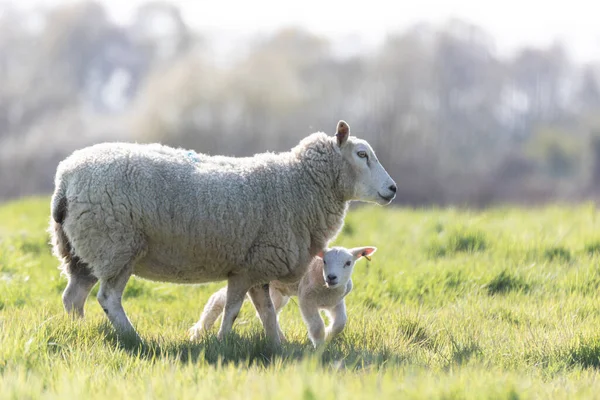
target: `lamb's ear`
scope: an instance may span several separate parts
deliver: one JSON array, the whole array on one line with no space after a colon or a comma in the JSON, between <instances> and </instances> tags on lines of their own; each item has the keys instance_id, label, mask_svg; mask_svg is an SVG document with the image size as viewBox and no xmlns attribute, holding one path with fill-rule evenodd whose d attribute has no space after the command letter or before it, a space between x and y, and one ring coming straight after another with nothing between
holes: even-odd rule
<instances>
[{"instance_id":1,"label":"lamb's ear","mask_svg":"<svg viewBox=\"0 0 600 400\"><path fill-rule=\"evenodd\" d=\"M322 258L324 258L324 250L322 250L315 256Z\"/></svg>"},{"instance_id":2,"label":"lamb's ear","mask_svg":"<svg viewBox=\"0 0 600 400\"><path fill-rule=\"evenodd\" d=\"M348 137L350 133L350 128L348 124L344 121L340 120L337 125L336 133L337 143L340 148L344 146L347 141Z\"/></svg>"},{"instance_id":3,"label":"lamb's ear","mask_svg":"<svg viewBox=\"0 0 600 400\"><path fill-rule=\"evenodd\" d=\"M350 249L351 254L352 253L356 260L361 259L359 258L364 257L368 260L371 261L371 260L370 256L378 249L375 247L368 246L366 247L361 247Z\"/></svg>"}]
</instances>

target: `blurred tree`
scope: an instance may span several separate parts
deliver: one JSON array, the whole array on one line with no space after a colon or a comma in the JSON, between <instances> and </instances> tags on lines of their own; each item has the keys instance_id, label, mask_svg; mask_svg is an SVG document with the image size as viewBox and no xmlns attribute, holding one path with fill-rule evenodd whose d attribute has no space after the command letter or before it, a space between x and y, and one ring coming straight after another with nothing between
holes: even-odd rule
<instances>
[{"instance_id":1,"label":"blurred tree","mask_svg":"<svg viewBox=\"0 0 600 400\"><path fill-rule=\"evenodd\" d=\"M579 108L581 113L598 112L600 109L600 83L598 79L600 68L595 65L588 65L583 68L581 81L577 95Z\"/></svg>"},{"instance_id":2,"label":"blurred tree","mask_svg":"<svg viewBox=\"0 0 600 400\"><path fill-rule=\"evenodd\" d=\"M516 87L526 95L529 110L527 118L529 128L537 121L543 122L560 121L566 110L566 105L569 99L566 91L569 66L569 61L563 48L560 44L555 44L547 49L534 49L530 48L524 49L517 55L512 64L511 77Z\"/></svg>"},{"instance_id":3,"label":"blurred tree","mask_svg":"<svg viewBox=\"0 0 600 400\"><path fill-rule=\"evenodd\" d=\"M151 63L167 63L183 55L192 50L199 45L200 41L199 37L193 34L184 20L179 9L175 6L167 2L159 1L152 1L141 5L138 9L133 23L130 28L131 36L135 40L137 45L142 49Z\"/></svg>"},{"instance_id":4,"label":"blurred tree","mask_svg":"<svg viewBox=\"0 0 600 400\"><path fill-rule=\"evenodd\" d=\"M331 131L340 118L350 121L354 134L368 140L399 185L399 202L410 204L488 204L495 201L544 201L551 198L574 198L589 192L586 186L600 187L598 152L593 134L599 126L596 115L600 107L599 65L571 63L560 44L541 49L524 48L509 60L496 56L492 37L474 25L454 20L439 26L424 23L388 37L381 46L370 51L340 58L328 40L300 28L286 28L250 41L225 63L216 63L204 37L191 30L180 11L169 3L155 1L141 6L128 26L112 22L100 2L76 3L26 14L0 4L0 198L50 190L55 163L75 148L105 140L159 141L213 154L248 155L261 151L290 149L301 137L316 130Z\"/></svg>"}]
</instances>

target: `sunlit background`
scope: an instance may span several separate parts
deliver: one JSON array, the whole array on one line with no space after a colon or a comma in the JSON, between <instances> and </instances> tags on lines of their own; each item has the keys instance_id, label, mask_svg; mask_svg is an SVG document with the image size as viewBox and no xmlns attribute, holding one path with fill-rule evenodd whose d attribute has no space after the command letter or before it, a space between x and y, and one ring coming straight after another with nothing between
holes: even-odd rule
<instances>
[{"instance_id":1,"label":"sunlit background","mask_svg":"<svg viewBox=\"0 0 600 400\"><path fill-rule=\"evenodd\" d=\"M98 2L7 0L0 1L0 200L51 192L56 164L75 149L102 141L162 142L211 154L243 155L289 149L303 137L317 130L332 133L339 118L350 122L353 134L368 139L400 188L395 204L487 206L506 203L537 204L559 201L580 201L600 197L600 38L599 7L588 1L506 1L490 3L472 0L400 2L377 0L349 2L308 0L300 2L219 0L154 2L111 0Z\"/></svg>"}]
</instances>

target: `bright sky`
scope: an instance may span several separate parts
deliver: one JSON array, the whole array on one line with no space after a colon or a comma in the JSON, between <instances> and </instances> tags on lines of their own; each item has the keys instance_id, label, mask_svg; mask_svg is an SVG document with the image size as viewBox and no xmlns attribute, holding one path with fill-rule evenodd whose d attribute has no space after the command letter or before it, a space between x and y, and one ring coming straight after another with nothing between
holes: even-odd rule
<instances>
[{"instance_id":1,"label":"bright sky","mask_svg":"<svg viewBox=\"0 0 600 400\"><path fill-rule=\"evenodd\" d=\"M305 0L299 1L261 0L171 0L171 3L178 5L187 22L198 30L217 30L227 36L247 36L254 33L264 33L279 27L293 25L306 27L314 32L324 34L336 40L356 40L363 45L376 43L384 38L387 33L402 30L418 22L440 23L455 17L471 22L483 28L493 36L499 51L504 55L525 44L546 45L558 38L565 44L571 56L580 61L592 59L600 60L600 3L593 0L505 0L492 2L483 0L421 0L405 1L383 0ZM104 4L116 20L123 22L128 21L140 0L103 0ZM74 1L48 0L11 0L18 5L28 7L37 4L51 5Z\"/></svg>"}]
</instances>

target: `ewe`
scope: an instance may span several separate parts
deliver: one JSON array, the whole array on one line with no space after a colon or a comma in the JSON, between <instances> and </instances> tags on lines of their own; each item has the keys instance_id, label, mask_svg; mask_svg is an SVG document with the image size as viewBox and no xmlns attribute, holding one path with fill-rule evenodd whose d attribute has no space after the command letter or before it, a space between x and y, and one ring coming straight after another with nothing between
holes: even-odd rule
<instances>
[{"instance_id":1,"label":"ewe","mask_svg":"<svg viewBox=\"0 0 600 400\"><path fill-rule=\"evenodd\" d=\"M84 303L92 287L99 281L98 300L113 325L121 334L136 334L122 306L122 294L131 275L157 281L181 283L196 283L227 280L227 298L219 338L229 332L245 297L249 293L269 338L279 345L277 318L269 294L269 281L298 281L313 258L340 231L349 201L367 201L387 206L395 197L396 185L380 163L370 145L365 141L351 136L348 124L340 120L334 137L318 132L305 138L289 152L260 154L247 158L214 157L154 144L104 143L78 150L59 164L55 179L55 190L52 197L50 230L55 254L62 262L62 268L69 281L62 297L66 311L82 317Z\"/></svg>"}]
</instances>

